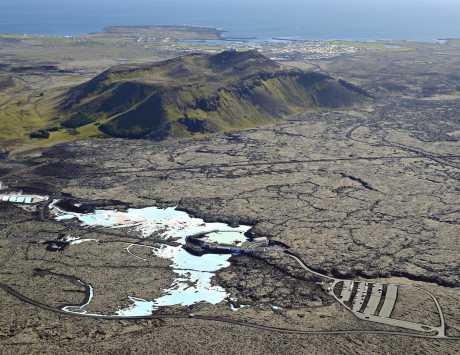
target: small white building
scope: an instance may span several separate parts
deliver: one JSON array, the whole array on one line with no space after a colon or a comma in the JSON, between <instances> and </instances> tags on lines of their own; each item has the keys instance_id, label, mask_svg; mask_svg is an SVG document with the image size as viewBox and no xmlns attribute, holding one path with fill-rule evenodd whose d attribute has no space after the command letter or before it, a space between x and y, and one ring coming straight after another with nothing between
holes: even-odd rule
<instances>
[{"instance_id":1,"label":"small white building","mask_svg":"<svg viewBox=\"0 0 460 355\"><path fill-rule=\"evenodd\" d=\"M0 194L0 201L12 203L25 204L33 204L43 202L48 200L50 198L47 196L32 195L12 194Z\"/></svg>"}]
</instances>

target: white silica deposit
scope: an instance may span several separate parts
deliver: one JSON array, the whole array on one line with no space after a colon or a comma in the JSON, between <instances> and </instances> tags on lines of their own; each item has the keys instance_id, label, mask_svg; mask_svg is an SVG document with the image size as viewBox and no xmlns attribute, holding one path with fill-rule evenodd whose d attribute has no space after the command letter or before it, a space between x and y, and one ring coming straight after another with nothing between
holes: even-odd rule
<instances>
[{"instance_id":1,"label":"white silica deposit","mask_svg":"<svg viewBox=\"0 0 460 355\"><path fill-rule=\"evenodd\" d=\"M113 210L97 210L93 213L84 214L62 211L52 203L51 207L56 219L61 221L73 219L78 219L84 226L93 227L122 228L130 227L139 232L146 238L157 232L163 239L172 240L180 245L174 246L163 244L156 248L150 247L154 256L171 260L173 272L177 275L170 287L164 290L159 298L152 300L146 300L133 297L128 297L132 303L130 307L118 310L116 314L123 317L130 316L149 316L160 307L178 305L188 306L201 302L217 304L228 298L227 291L218 285L212 285L212 279L216 271L229 266L230 255L207 254L200 256L196 256L189 253L182 247L185 243L187 236L209 232L213 241L227 244L231 243L237 245L247 240L244 234L252 227L248 226L241 226L233 228L223 223L206 223L201 219L192 217L187 213L171 208L164 209L153 207L138 209L129 209L125 212Z\"/></svg>"}]
</instances>

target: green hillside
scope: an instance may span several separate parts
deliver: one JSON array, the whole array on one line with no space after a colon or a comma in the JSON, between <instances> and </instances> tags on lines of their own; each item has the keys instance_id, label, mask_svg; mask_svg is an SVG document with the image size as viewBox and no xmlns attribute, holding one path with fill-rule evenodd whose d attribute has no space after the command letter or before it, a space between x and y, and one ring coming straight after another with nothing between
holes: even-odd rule
<instances>
[{"instance_id":1,"label":"green hillside","mask_svg":"<svg viewBox=\"0 0 460 355\"><path fill-rule=\"evenodd\" d=\"M288 69L254 51L239 52L227 51L215 55L203 54L192 54L153 64L117 66L102 73L93 79L68 91L60 98L59 109L63 126L75 129L87 126L94 126L107 135L115 137L163 139L169 137L182 137L198 134L251 127L272 122L291 114L318 107L345 107L360 103L367 98L366 93L352 84L332 78L322 73L306 72L296 69Z\"/></svg>"}]
</instances>

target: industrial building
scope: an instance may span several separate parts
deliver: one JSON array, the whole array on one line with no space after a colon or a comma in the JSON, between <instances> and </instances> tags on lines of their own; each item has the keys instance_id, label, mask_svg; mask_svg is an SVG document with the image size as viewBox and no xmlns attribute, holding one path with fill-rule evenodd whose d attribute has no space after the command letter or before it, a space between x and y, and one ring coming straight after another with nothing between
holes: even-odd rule
<instances>
[{"instance_id":1,"label":"industrial building","mask_svg":"<svg viewBox=\"0 0 460 355\"><path fill-rule=\"evenodd\" d=\"M7 202L17 204L35 204L43 202L49 200L49 196L44 196L28 194L24 194L20 192L19 193L17 192L11 193L3 191L3 193L0 193L0 201L5 202Z\"/></svg>"}]
</instances>

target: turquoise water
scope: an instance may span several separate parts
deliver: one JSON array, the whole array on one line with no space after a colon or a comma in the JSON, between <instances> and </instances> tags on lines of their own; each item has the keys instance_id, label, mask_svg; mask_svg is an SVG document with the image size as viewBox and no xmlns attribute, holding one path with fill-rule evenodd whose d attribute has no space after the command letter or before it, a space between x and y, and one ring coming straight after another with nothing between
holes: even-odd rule
<instances>
[{"instance_id":1,"label":"turquoise water","mask_svg":"<svg viewBox=\"0 0 460 355\"><path fill-rule=\"evenodd\" d=\"M232 255L223 255L209 254L198 256L190 254L182 247L185 243L186 237L197 233L210 232L210 239L216 242L238 244L247 240L244 233L249 230L250 226L231 227L224 223L206 223L201 219L192 217L185 212L179 211L174 208L162 208L152 207L137 209L130 209L125 212L113 210L97 210L93 213L83 214L62 211L55 207L53 203L50 207L57 221L63 221L78 219L83 226L92 227L123 228L129 227L146 237L158 232L163 239L174 241L179 244L175 246L166 244L156 247L148 247L154 256L170 260L175 277L171 285L162 291L160 297L150 300L141 299L127 295L132 304L129 308L115 310L118 316L144 316L153 314L159 307L176 305L187 306L202 302L217 304L226 300L229 296L225 289L218 285L213 284L212 280L216 271L230 266L229 260ZM70 307L67 311L77 313L86 313L85 307ZM78 246L79 242L87 241L77 239L72 243ZM138 245L130 245L137 248L142 247ZM127 246L127 252L132 255L130 250Z\"/></svg>"},{"instance_id":2,"label":"turquoise water","mask_svg":"<svg viewBox=\"0 0 460 355\"><path fill-rule=\"evenodd\" d=\"M434 40L447 37L460 37L460 1L455 0L263 0L91 0L1 0L0 5L0 32L66 35L80 34L97 31L109 25L136 25L155 24L176 25L189 24L221 27L227 30L230 37L256 37L261 39L275 37L293 37L311 39L351 39L368 40L385 39Z\"/></svg>"}]
</instances>

